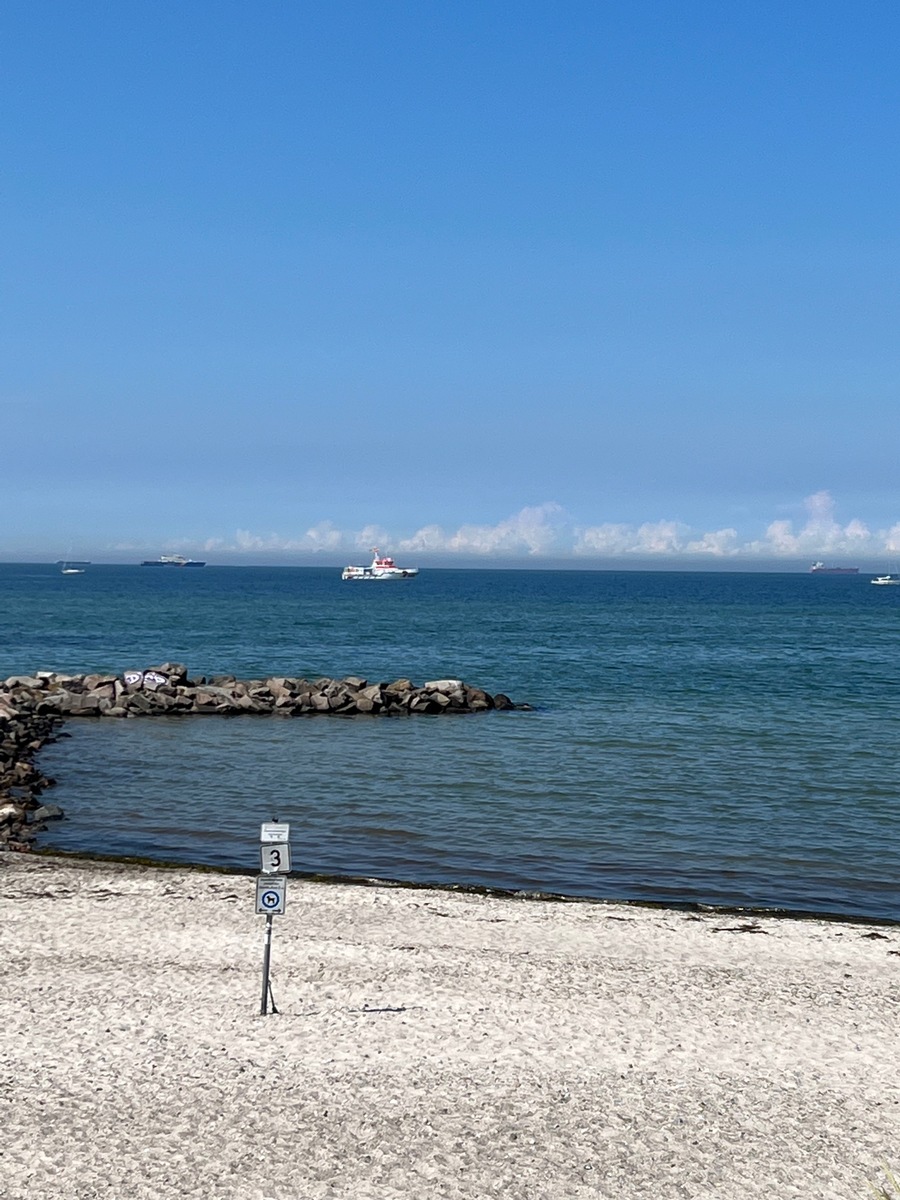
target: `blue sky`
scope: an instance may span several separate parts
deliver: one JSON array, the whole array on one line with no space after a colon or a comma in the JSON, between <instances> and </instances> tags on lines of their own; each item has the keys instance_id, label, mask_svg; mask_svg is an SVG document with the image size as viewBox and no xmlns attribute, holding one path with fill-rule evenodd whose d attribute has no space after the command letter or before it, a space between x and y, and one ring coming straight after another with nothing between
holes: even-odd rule
<instances>
[{"instance_id":1,"label":"blue sky","mask_svg":"<svg viewBox=\"0 0 900 1200\"><path fill-rule=\"evenodd\" d=\"M731 566L823 558L878 564L900 556L897 439L900 362L900 7L892 0L750 2L645 0L570 2L327 3L9 0L0 13L2 396L3 511L0 558L122 561L178 549L214 561L343 562L376 543L420 562L506 561Z\"/></svg>"}]
</instances>

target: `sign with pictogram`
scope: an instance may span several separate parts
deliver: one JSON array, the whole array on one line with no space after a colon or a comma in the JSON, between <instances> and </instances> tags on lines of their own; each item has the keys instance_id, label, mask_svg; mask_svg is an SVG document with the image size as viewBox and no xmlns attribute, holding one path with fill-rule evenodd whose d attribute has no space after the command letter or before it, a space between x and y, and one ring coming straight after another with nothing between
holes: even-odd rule
<instances>
[{"instance_id":1,"label":"sign with pictogram","mask_svg":"<svg viewBox=\"0 0 900 1200\"><path fill-rule=\"evenodd\" d=\"M274 915L280 915L285 912L286 896L286 879L282 876L263 875L258 877L256 881L256 913L269 916Z\"/></svg>"}]
</instances>

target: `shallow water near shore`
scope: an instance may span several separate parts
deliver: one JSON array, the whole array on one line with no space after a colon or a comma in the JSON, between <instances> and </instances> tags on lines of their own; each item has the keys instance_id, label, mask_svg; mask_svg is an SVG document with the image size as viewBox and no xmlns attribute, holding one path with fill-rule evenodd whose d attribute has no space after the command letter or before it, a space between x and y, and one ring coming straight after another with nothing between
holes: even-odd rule
<instances>
[{"instance_id":1,"label":"shallow water near shore","mask_svg":"<svg viewBox=\"0 0 900 1200\"><path fill-rule=\"evenodd\" d=\"M555 892L604 898L757 906L900 919L896 729L900 708L895 668L900 598L858 576L621 572L426 571L410 582L366 586L342 583L334 569L207 568L191 572L91 566L83 576L63 577L53 567L0 565L0 674L124 669L181 660L193 674L410 677L416 682L452 675L535 706L535 711L429 718L161 718L122 722L70 721L66 737L43 751L40 766L59 781L48 797L68 814L43 837L42 846L243 867L256 863L258 824L276 814L291 822L295 867L303 871Z\"/></svg>"}]
</instances>

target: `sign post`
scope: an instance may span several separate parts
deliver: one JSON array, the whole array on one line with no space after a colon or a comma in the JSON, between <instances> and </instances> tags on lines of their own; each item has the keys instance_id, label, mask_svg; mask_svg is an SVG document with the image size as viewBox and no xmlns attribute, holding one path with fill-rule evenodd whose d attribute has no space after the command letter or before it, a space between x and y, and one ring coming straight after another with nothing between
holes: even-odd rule
<instances>
[{"instance_id":1,"label":"sign post","mask_svg":"<svg viewBox=\"0 0 900 1200\"><path fill-rule=\"evenodd\" d=\"M267 1015L270 995L273 1015L278 1013L274 1000L274 996L271 991L270 973L270 963L272 932L272 914L268 914L266 918L266 925L263 961L263 979L260 1015Z\"/></svg>"},{"instance_id":2,"label":"sign post","mask_svg":"<svg viewBox=\"0 0 900 1200\"><path fill-rule=\"evenodd\" d=\"M262 824L260 832L260 859L262 874L256 879L256 913L266 915L261 1004L260 1015L267 1015L270 997L272 1013L277 1013L270 981L270 966L273 916L285 913L287 882L286 875L291 871L291 861L288 824L279 823L276 818L273 822Z\"/></svg>"}]
</instances>

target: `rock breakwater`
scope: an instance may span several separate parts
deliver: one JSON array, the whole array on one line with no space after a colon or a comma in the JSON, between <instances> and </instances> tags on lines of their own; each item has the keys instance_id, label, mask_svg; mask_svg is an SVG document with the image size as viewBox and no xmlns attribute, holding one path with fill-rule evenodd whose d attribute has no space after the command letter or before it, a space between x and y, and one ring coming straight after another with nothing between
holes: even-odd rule
<instances>
[{"instance_id":1,"label":"rock breakwater","mask_svg":"<svg viewBox=\"0 0 900 1200\"><path fill-rule=\"evenodd\" d=\"M115 674L98 673L75 675L41 671L32 676L13 676L0 683L0 849L27 850L46 826L45 822L63 815L57 806L42 804L41 794L55 782L39 771L34 762L42 746L66 734L59 732L63 721L73 718L129 718L150 716L247 715L294 717L322 715L359 716L461 715L495 710L528 709L529 705L515 704L504 694L492 694L457 679L434 680L418 686L406 677L374 684L354 675L339 679L278 676L242 681L231 675L191 678L185 665L164 662L161 666Z\"/></svg>"}]
</instances>

